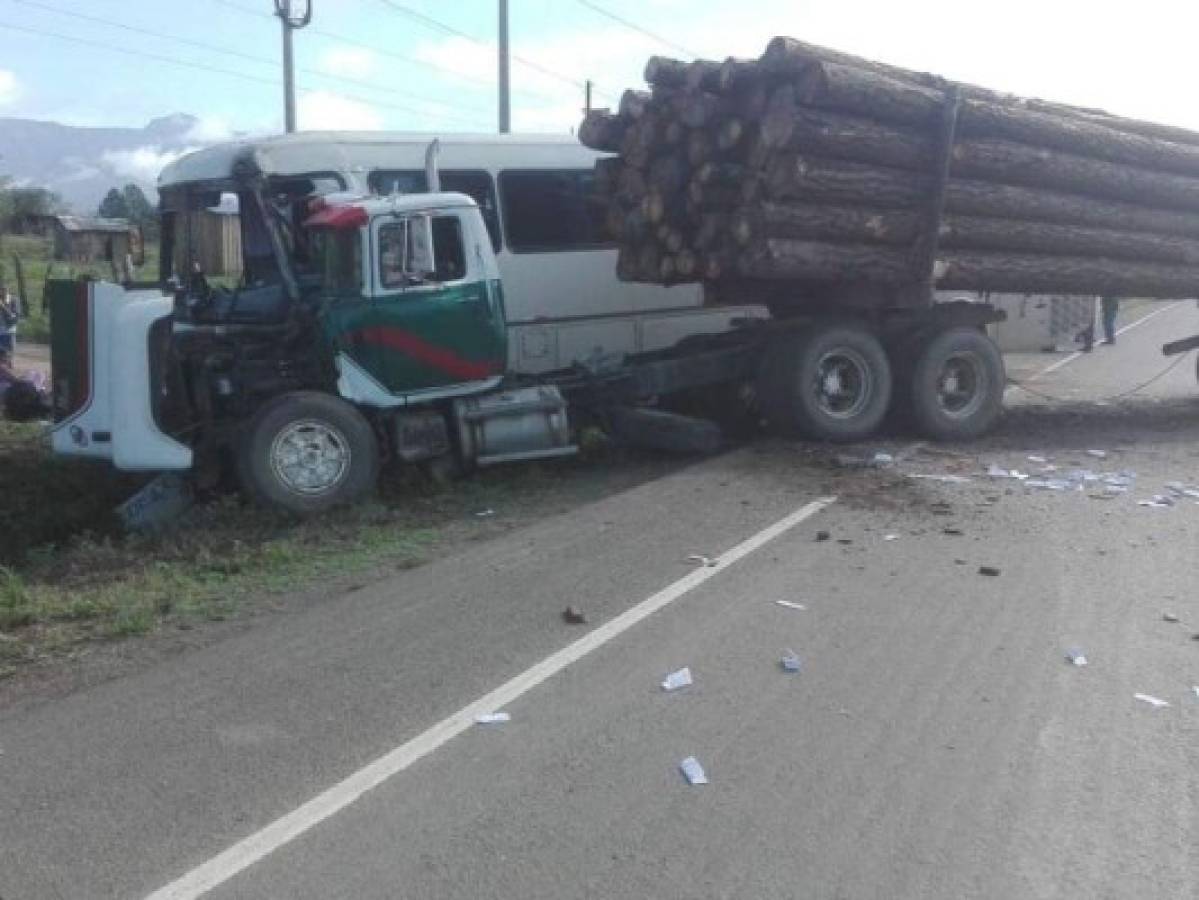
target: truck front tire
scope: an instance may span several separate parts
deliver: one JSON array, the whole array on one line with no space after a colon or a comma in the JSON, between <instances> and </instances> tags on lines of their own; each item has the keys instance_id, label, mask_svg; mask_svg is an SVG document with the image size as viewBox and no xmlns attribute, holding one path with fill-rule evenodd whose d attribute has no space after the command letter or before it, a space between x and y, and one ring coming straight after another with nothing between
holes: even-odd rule
<instances>
[{"instance_id":1,"label":"truck front tire","mask_svg":"<svg viewBox=\"0 0 1199 900\"><path fill-rule=\"evenodd\" d=\"M251 420L238 449L239 476L244 489L257 502L303 515L316 513L355 502L374 490L379 472L379 451L374 431L360 412L340 398L319 392L305 391L286 394L266 403Z\"/></svg>"},{"instance_id":2,"label":"truck front tire","mask_svg":"<svg viewBox=\"0 0 1199 900\"><path fill-rule=\"evenodd\" d=\"M908 387L909 410L921 434L937 440L964 440L978 437L992 428L1001 414L1006 378L1002 356L993 341L977 328L959 327L940 332L929 339L916 357Z\"/></svg>"},{"instance_id":3,"label":"truck front tire","mask_svg":"<svg viewBox=\"0 0 1199 900\"><path fill-rule=\"evenodd\" d=\"M887 414L892 393L892 375L888 357L877 337L864 327L851 322L835 322L815 325L777 338L768 350L759 381L759 397L763 413L773 429L783 434L837 442L850 442L866 438L875 432Z\"/></svg>"}]
</instances>

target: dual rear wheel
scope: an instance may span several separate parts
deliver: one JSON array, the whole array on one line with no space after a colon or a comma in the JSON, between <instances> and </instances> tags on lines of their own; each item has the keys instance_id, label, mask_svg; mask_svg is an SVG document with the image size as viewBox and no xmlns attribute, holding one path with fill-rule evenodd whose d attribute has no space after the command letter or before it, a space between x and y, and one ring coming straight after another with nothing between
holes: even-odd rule
<instances>
[{"instance_id":1,"label":"dual rear wheel","mask_svg":"<svg viewBox=\"0 0 1199 900\"><path fill-rule=\"evenodd\" d=\"M991 429L1001 413L1005 376L1002 357L993 342L979 329L964 327L945 328L915 343L893 364L876 334L862 324L848 321L815 324L779 337L770 346L759 375L758 394L763 412L775 431L788 435L837 442L861 441L876 432L893 407L905 411L922 435L941 440L958 440L976 437Z\"/></svg>"}]
</instances>

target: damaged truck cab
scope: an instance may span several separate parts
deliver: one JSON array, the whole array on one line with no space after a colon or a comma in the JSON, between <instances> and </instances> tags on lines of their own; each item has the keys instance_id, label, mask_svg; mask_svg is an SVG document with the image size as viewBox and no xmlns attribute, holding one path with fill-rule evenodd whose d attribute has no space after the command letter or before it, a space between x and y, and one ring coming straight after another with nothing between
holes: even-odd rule
<instances>
[{"instance_id":1,"label":"damaged truck cab","mask_svg":"<svg viewBox=\"0 0 1199 900\"><path fill-rule=\"evenodd\" d=\"M485 223L474 200L463 194L438 192L380 197L321 194L309 180L264 180L247 154L228 183L213 182L164 193L164 265L187 266L170 274L170 290L134 290L104 283L54 283L51 292L55 420L51 440L58 453L104 458L124 470L187 470L232 461L247 491L270 505L307 513L352 500L373 489L382 457L392 452L410 463L451 455L468 465L573 453L563 397L553 384L506 384L507 339L503 287ZM194 228L197 211L214 206L229 192L238 196L245 270L238 286L214 284L187 253L176 253L171 238Z\"/></svg>"}]
</instances>

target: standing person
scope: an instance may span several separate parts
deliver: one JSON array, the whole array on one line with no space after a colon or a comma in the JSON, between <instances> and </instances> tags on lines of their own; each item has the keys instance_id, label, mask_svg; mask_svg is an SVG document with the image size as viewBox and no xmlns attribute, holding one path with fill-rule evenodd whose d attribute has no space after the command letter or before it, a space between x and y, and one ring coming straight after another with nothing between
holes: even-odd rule
<instances>
[{"instance_id":1,"label":"standing person","mask_svg":"<svg viewBox=\"0 0 1199 900\"><path fill-rule=\"evenodd\" d=\"M1110 345L1114 345L1116 341L1115 326L1119 311L1119 297L1103 296L1101 300L1101 315L1105 338L1102 343Z\"/></svg>"},{"instance_id":2,"label":"standing person","mask_svg":"<svg viewBox=\"0 0 1199 900\"><path fill-rule=\"evenodd\" d=\"M11 358L15 351L15 341L19 317L15 300L4 287L0 285L0 352Z\"/></svg>"}]
</instances>

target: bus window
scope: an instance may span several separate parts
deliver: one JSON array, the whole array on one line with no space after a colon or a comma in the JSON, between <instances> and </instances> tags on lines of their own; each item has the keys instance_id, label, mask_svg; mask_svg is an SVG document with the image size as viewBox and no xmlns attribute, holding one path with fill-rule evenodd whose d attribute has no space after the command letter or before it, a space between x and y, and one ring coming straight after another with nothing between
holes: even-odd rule
<instances>
[{"instance_id":1,"label":"bus window","mask_svg":"<svg viewBox=\"0 0 1199 900\"><path fill-rule=\"evenodd\" d=\"M482 170L444 170L439 173L443 191L463 193L471 197L478 204L495 252L499 252L502 245L494 184L491 174ZM376 170L369 175L368 184L371 192L379 195L420 193L428 190L424 170Z\"/></svg>"},{"instance_id":2,"label":"bus window","mask_svg":"<svg viewBox=\"0 0 1199 900\"><path fill-rule=\"evenodd\" d=\"M593 174L591 170L507 170L500 174L499 179L504 211L507 239L513 252L551 252L598 248L608 243L603 236L602 209L593 196Z\"/></svg>"}]
</instances>

